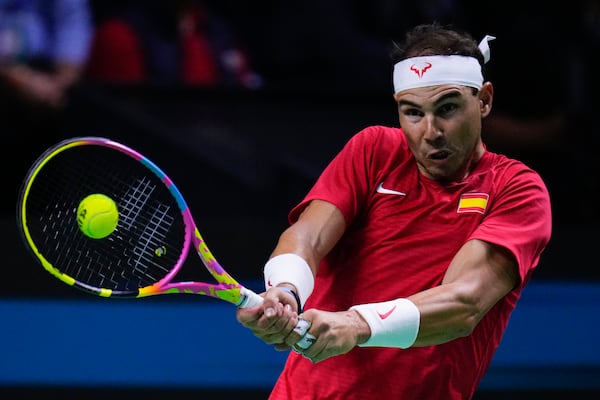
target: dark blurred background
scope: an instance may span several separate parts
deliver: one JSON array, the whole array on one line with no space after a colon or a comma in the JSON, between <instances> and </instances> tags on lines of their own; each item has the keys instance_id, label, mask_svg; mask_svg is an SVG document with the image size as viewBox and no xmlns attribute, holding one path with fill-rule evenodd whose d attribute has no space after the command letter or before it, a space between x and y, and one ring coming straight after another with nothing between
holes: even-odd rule
<instances>
[{"instance_id":1,"label":"dark blurred background","mask_svg":"<svg viewBox=\"0 0 600 400\"><path fill-rule=\"evenodd\" d=\"M544 398L550 393L591 398L600 392L600 349L588 333L578 340L579 328L597 332L600 322L600 267L595 253L600 215L597 198L600 170L597 155L600 133L593 117L598 108L598 52L600 48L600 1L584 0L553 5L543 1L466 2L446 0L413 2L393 0L305 1L161 0L94 0L32 1L0 0L0 124L6 143L3 163L9 184L1 205L6 259L0 304L3 314L0 365L0 397L9 399L51 393L60 397L159 398L177 395L265 398L284 356L262 347L246 332L235 331L233 311L200 298L152 299L140 307L122 302L110 309L52 279L26 252L16 228L15 211L19 187L30 165L50 145L71 136L105 136L136 148L166 170L183 192L214 255L236 277L259 290L262 267L287 221L287 213L311 186L321 170L352 135L372 124L398 125L392 98L390 48L414 24L437 21L469 31L479 41L486 33L498 37L490 43L492 57L485 72L496 88L492 116L485 120L484 139L490 149L522 160L543 175L553 202L554 234L522 302L524 311L517 313L477 399ZM257 379L244 381L236 367L217 371L209 361L201 369L180 374L181 379L150 380L138 377L146 370L118 371L119 379L103 378L119 361L98 362L87 378L67 378L80 368L74 362L85 364L91 341L112 330L107 327L118 312L141 313L118 321L143 324L155 318L190 319L177 330L204 329L193 313L229 314L227 341L257 346L247 350ZM139 350L143 354L171 348L175 355L164 355L173 364L181 363L181 348L201 359L210 343L197 344L198 330L173 343L168 326L153 327L169 338ZM71 324L67 337L76 339L76 357L34 352L31 340L48 339L46 350L57 338L40 333L46 330L65 339L64 324ZM140 329L143 343L155 341L156 330ZM108 319L94 332L84 328L95 319ZM548 345L535 349L538 339Z\"/></svg>"}]
</instances>

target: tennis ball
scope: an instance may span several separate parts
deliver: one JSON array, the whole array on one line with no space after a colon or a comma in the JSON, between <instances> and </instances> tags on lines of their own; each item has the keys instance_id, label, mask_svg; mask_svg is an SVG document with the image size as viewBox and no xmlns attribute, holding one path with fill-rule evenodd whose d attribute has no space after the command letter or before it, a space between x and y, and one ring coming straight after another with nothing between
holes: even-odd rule
<instances>
[{"instance_id":1,"label":"tennis ball","mask_svg":"<svg viewBox=\"0 0 600 400\"><path fill-rule=\"evenodd\" d=\"M80 203L77 210L77 222L81 231L87 236L96 239L101 239L107 237L114 231L118 223L119 215L116 203L109 197L103 194L95 193L97 194L91 194L84 198Z\"/></svg>"}]
</instances>

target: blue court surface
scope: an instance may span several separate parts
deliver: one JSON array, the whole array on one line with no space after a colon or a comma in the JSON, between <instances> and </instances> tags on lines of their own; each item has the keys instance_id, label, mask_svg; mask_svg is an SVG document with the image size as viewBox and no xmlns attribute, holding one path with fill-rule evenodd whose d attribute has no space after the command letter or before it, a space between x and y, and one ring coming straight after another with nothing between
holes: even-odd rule
<instances>
[{"instance_id":1,"label":"blue court surface","mask_svg":"<svg viewBox=\"0 0 600 400\"><path fill-rule=\"evenodd\" d=\"M226 387L230 388L267 389L273 384L285 360L286 353L277 352L261 342L237 323L233 306L217 300L198 296L163 296L138 300L122 300L95 298L86 295L79 300L11 299L0 300L1 329L0 386L151 387L194 388ZM480 388L494 390L517 389L600 389L600 347L597 342L600 323L600 284L532 282L525 290L519 305L513 315L503 341Z\"/></svg>"}]
</instances>

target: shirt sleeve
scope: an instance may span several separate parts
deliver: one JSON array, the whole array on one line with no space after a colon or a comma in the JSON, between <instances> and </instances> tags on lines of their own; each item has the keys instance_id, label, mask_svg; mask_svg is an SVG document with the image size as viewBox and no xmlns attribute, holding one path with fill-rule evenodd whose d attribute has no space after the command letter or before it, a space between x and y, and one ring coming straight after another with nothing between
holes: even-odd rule
<instances>
[{"instance_id":1,"label":"shirt sleeve","mask_svg":"<svg viewBox=\"0 0 600 400\"><path fill-rule=\"evenodd\" d=\"M523 166L512 173L502 178L503 188L495 200L490 212L472 235L470 239L479 239L505 247L513 254L518 264L520 276L522 284L528 281L533 270L538 265L541 254L550 240L552 225L551 205L548 191L540 176L534 171Z\"/></svg>"},{"instance_id":2,"label":"shirt sleeve","mask_svg":"<svg viewBox=\"0 0 600 400\"><path fill-rule=\"evenodd\" d=\"M315 184L302 201L290 211L289 220L292 223L296 221L301 213L312 200L322 200L334 204L342 213L347 224L351 221L364 203L369 191L369 175L373 168L373 161L377 146L381 147L383 137L377 127L368 127L352 137L322 172Z\"/></svg>"}]
</instances>

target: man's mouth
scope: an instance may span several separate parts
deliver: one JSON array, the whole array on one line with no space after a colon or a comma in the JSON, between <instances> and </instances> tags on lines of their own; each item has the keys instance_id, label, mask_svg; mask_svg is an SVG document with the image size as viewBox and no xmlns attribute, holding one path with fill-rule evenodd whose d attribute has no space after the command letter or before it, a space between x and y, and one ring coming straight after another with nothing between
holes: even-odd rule
<instances>
[{"instance_id":1,"label":"man's mouth","mask_svg":"<svg viewBox=\"0 0 600 400\"><path fill-rule=\"evenodd\" d=\"M445 150L438 150L440 151L436 151L429 153L428 158L435 160L443 160L449 157L451 153L449 151Z\"/></svg>"}]
</instances>

